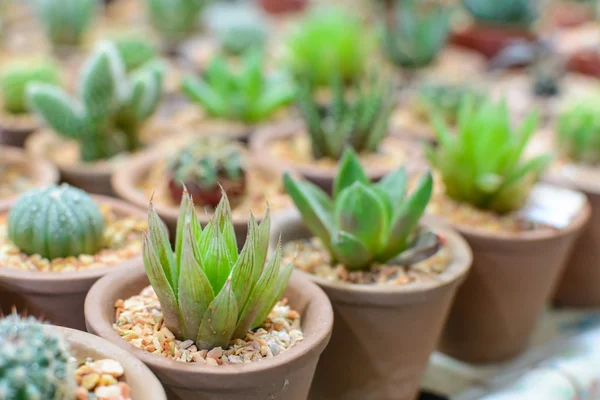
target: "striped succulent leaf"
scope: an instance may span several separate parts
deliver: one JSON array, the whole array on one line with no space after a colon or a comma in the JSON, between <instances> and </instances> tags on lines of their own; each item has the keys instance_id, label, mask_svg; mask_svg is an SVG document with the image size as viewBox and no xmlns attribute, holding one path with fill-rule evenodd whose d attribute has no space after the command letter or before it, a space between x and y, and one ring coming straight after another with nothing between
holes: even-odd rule
<instances>
[{"instance_id":1,"label":"striped succulent leaf","mask_svg":"<svg viewBox=\"0 0 600 400\"><path fill-rule=\"evenodd\" d=\"M281 266L282 253L279 244L270 260L266 263L270 228L269 212L260 224L251 215L246 243L239 254L234 230L229 202L225 193L209 223L202 229L196 215L192 197L185 191L181 202L175 242L175 253L171 248L166 230L150 202L149 213L149 230L144 239L143 248L144 263L148 277L159 299L167 327L181 340L193 340L199 348L206 349L217 347L226 347L232 339L244 337L248 330L261 325L283 293L292 272L292 264Z\"/></svg>"}]
</instances>

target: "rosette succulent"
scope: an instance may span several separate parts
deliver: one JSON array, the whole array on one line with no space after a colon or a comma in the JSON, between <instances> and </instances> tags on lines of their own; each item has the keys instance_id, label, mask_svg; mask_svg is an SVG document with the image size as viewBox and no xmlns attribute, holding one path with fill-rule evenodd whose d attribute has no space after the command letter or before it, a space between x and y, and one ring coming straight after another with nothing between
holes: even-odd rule
<instances>
[{"instance_id":1,"label":"rosette succulent","mask_svg":"<svg viewBox=\"0 0 600 400\"><path fill-rule=\"evenodd\" d=\"M203 138L186 146L176 153L169 163L169 187L172 199L177 202L181 200L185 187L199 204L216 207L221 199L221 193L224 189L234 201L244 194L246 185L246 173L243 153L240 145L236 142L215 138Z\"/></svg>"},{"instance_id":2,"label":"rosette succulent","mask_svg":"<svg viewBox=\"0 0 600 400\"><path fill-rule=\"evenodd\" d=\"M16 60L11 62L7 62L0 71L0 96L3 107L9 114L23 114L28 112L26 97L26 89L29 84L35 82L40 83L55 84L59 84L59 75L58 70L54 64L48 60Z\"/></svg>"},{"instance_id":3,"label":"rosette succulent","mask_svg":"<svg viewBox=\"0 0 600 400\"><path fill-rule=\"evenodd\" d=\"M386 263L392 260L400 265L410 264L428 257L438 250L439 241L433 233L418 229L418 224L432 195L433 179L429 172L424 174L415 190L408 196L406 192L407 176L404 167L392 172L375 185L369 181L355 153L351 150L347 149L342 160L334 184L332 198L310 182L296 180L287 172L283 178L285 187L300 213L305 224L331 254L333 262L341 263L349 270L367 269L374 263Z\"/></svg>"},{"instance_id":4,"label":"rosette succulent","mask_svg":"<svg viewBox=\"0 0 600 400\"><path fill-rule=\"evenodd\" d=\"M394 88L388 79L377 79L374 75L368 79L353 84L351 90L346 91L339 76L331 80L331 103L325 106L321 105L308 82L301 86L298 101L299 107L311 140L312 155L316 159L327 157L339 159L342 155L346 146L350 146L358 152L375 152L386 134L390 117L395 103Z\"/></svg>"},{"instance_id":5,"label":"rosette succulent","mask_svg":"<svg viewBox=\"0 0 600 400\"><path fill-rule=\"evenodd\" d=\"M361 77L365 69L372 44L372 38L359 19L355 16L341 9L333 8L319 8L314 10L302 20L287 40L286 57L286 63L295 76L304 79L309 79L313 85L327 85L331 76L338 73L345 82L351 82Z\"/></svg>"},{"instance_id":6,"label":"rosette succulent","mask_svg":"<svg viewBox=\"0 0 600 400\"><path fill-rule=\"evenodd\" d=\"M391 23L386 24L383 32L382 39L383 48L387 57L397 66L408 69L415 69L422 68L432 63L445 44L449 33L449 19L450 11L446 6L440 5L435 6L431 5L424 7L415 0L409 0L397 3L394 17Z\"/></svg>"},{"instance_id":7,"label":"rosette succulent","mask_svg":"<svg viewBox=\"0 0 600 400\"><path fill-rule=\"evenodd\" d=\"M168 47L173 46L187 37L195 28L199 21L200 15L208 2L207 0L146 0L146 7L152 27L160 33Z\"/></svg>"},{"instance_id":8,"label":"rosette succulent","mask_svg":"<svg viewBox=\"0 0 600 400\"><path fill-rule=\"evenodd\" d=\"M537 113L531 113L519 127L513 129L505 100L494 104L490 99L477 105L473 97L467 95L460 107L455 135L451 134L443 119L438 115L433 115L434 126L439 144L437 148L429 147L427 153L430 163L437 169L444 183L447 196L456 201L468 203L478 208L503 213L513 211L522 207L529 196L531 188L550 162L552 155L546 154L523 161L523 152L537 125Z\"/></svg>"},{"instance_id":9,"label":"rosette succulent","mask_svg":"<svg viewBox=\"0 0 600 400\"><path fill-rule=\"evenodd\" d=\"M43 324L32 317L22 318L16 314L12 314L0 320L0 399L23 400L39 399L50 400L61 400L74 398L74 394L76 386L74 375L75 366L66 342L62 337L45 331Z\"/></svg>"},{"instance_id":10,"label":"rosette succulent","mask_svg":"<svg viewBox=\"0 0 600 400\"><path fill-rule=\"evenodd\" d=\"M36 254L49 259L95 253L102 247L104 226L104 218L99 208L92 198L86 192L63 183L61 186L52 185L44 188L32 189L21 196L12 207L7 217L8 235L11 241L23 252L30 255Z\"/></svg>"},{"instance_id":11,"label":"rosette succulent","mask_svg":"<svg viewBox=\"0 0 600 400\"><path fill-rule=\"evenodd\" d=\"M127 76L125 65L114 43L106 41L99 44L84 66L80 77L79 88L79 98L73 98L62 89L56 86L45 84L31 84L28 88L28 99L33 111L37 114L58 134L78 141L80 145L80 156L83 161L92 161L109 158L123 151L133 152L141 146L139 135L142 123L153 114L157 107L161 95L162 77L162 66L158 61L146 64Z\"/></svg>"},{"instance_id":12,"label":"rosette succulent","mask_svg":"<svg viewBox=\"0 0 600 400\"><path fill-rule=\"evenodd\" d=\"M413 104L416 112L419 117L428 121L432 113L438 113L444 118L447 123L454 125L457 119L459 110L463 100L467 96L473 96L476 102L482 102L486 97L480 92L471 87L459 84L446 84L428 83L423 85L419 88Z\"/></svg>"},{"instance_id":13,"label":"rosette succulent","mask_svg":"<svg viewBox=\"0 0 600 400\"><path fill-rule=\"evenodd\" d=\"M279 244L270 260L266 264L270 227L269 212L259 225L252 215L248 227L248 235L244 246L239 254L228 200L225 194L208 224L202 229L196 215L192 198L185 192L182 198L176 234L174 255L170 244L167 231L151 204L149 211L149 231L143 242L143 255L146 272L160 302L166 325L179 340L193 340L200 349L226 348L232 339L244 337L248 331L261 325L284 292L293 269L292 264L281 266L282 253Z\"/></svg>"},{"instance_id":14,"label":"rosette succulent","mask_svg":"<svg viewBox=\"0 0 600 400\"><path fill-rule=\"evenodd\" d=\"M591 164L598 164L600 161L600 113L598 112L600 108L600 99L596 98L577 101L566 109L559 115L557 127L557 146L564 155L576 162Z\"/></svg>"},{"instance_id":15,"label":"rosette succulent","mask_svg":"<svg viewBox=\"0 0 600 400\"><path fill-rule=\"evenodd\" d=\"M475 19L481 22L502 25L521 25L528 26L537 18L538 8L537 2L533 0L504 0L500 2L495 0L463 0L463 3L466 8Z\"/></svg>"},{"instance_id":16,"label":"rosette succulent","mask_svg":"<svg viewBox=\"0 0 600 400\"><path fill-rule=\"evenodd\" d=\"M283 74L266 75L263 71L263 60L261 52L250 52L243 59L241 67L238 71L222 56L217 56L213 59L201 78L191 77L184 78L182 85L183 92L192 100L200 104L209 115L216 118L251 123L256 123L266 120L277 110L292 101L296 95L295 87L287 75Z\"/></svg>"},{"instance_id":17,"label":"rosette succulent","mask_svg":"<svg viewBox=\"0 0 600 400\"><path fill-rule=\"evenodd\" d=\"M33 3L40 21L46 31L47 36L55 46L66 46L79 45L84 34L89 28L95 17L97 10L97 0L34 0Z\"/></svg>"}]
</instances>

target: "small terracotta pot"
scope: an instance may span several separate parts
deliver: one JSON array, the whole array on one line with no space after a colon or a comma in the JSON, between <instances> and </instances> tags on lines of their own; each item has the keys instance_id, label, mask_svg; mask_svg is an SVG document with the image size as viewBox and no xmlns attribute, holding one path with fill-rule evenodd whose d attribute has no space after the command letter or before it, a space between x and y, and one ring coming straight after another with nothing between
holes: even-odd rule
<instances>
[{"instance_id":1,"label":"small terracotta pot","mask_svg":"<svg viewBox=\"0 0 600 400\"><path fill-rule=\"evenodd\" d=\"M143 191L138 188L138 184L148 173L154 164L169 157L177 148L169 149L157 149L140 154L132 157L128 163L113 176L112 183L115 191L119 197L142 208L148 208L149 200ZM173 240L176 230L177 221L179 214L179 204L175 205L161 204L154 201L154 208L165 223ZM238 244L243 244L246 240L248 224L250 213L241 218L237 215L233 215L233 222ZM212 215L207 213L197 212L198 218L203 227L209 222ZM262 221L262 216L256 215L257 221ZM255 168L251 162L249 168ZM266 169L264 173L270 173Z\"/></svg>"},{"instance_id":2,"label":"small terracotta pot","mask_svg":"<svg viewBox=\"0 0 600 400\"><path fill-rule=\"evenodd\" d=\"M583 308L600 308L600 270L598 263L600 256L600 191L590 185L578 184L571 180L554 175L546 175L545 180L555 185L584 192L591 206L591 217L574 247L554 296L555 303L560 306Z\"/></svg>"},{"instance_id":3,"label":"small terracotta pot","mask_svg":"<svg viewBox=\"0 0 600 400\"><path fill-rule=\"evenodd\" d=\"M85 312L88 330L128 351L145 363L158 376L171 400L262 400L269 399L302 400L306 399L319 357L329 340L333 323L333 314L331 305L325 295L317 286L298 274L294 273L284 294L293 308L302 315L302 327L305 338L294 347L275 357L251 364L214 366L191 364L170 360L162 356L149 353L132 345L118 335L112 327L115 317L114 303L119 299L125 299L137 294L150 283L143 271L138 269L116 272L98 281L91 290L86 300Z\"/></svg>"},{"instance_id":4,"label":"small terracotta pot","mask_svg":"<svg viewBox=\"0 0 600 400\"><path fill-rule=\"evenodd\" d=\"M59 176L58 170L50 163L42 159L35 159L29 156L22 150L17 148L6 146L0 146L0 164L13 164L22 165L25 169L29 177L33 182L33 186L38 187L47 186L58 182Z\"/></svg>"},{"instance_id":5,"label":"small terracotta pot","mask_svg":"<svg viewBox=\"0 0 600 400\"><path fill-rule=\"evenodd\" d=\"M115 270L143 270L142 254L111 266L93 269L63 272L50 272L26 271L0 265L0 307L5 314L10 312L13 306L29 315L42 317L54 324L81 330L85 330L85 323L83 311L85 297L92 284L103 276ZM104 196L94 195L94 200L99 203L110 204L118 215L135 215L145 219L145 212L122 201ZM7 212L16 200L0 201L0 214Z\"/></svg>"},{"instance_id":6,"label":"small terracotta pot","mask_svg":"<svg viewBox=\"0 0 600 400\"><path fill-rule=\"evenodd\" d=\"M293 12L298 12L304 10L308 4L308 0L259 0L260 4L264 10L271 14L281 14Z\"/></svg>"},{"instance_id":7,"label":"small terracotta pot","mask_svg":"<svg viewBox=\"0 0 600 400\"><path fill-rule=\"evenodd\" d=\"M592 49L585 49L577 51L570 56L567 63L567 68L571 71L595 77L600 78L600 52Z\"/></svg>"},{"instance_id":8,"label":"small terracotta pot","mask_svg":"<svg viewBox=\"0 0 600 400\"><path fill-rule=\"evenodd\" d=\"M327 192L331 193L335 177L337 173L337 168L323 168L317 165L296 163L280 158L275 158L268 153L271 142L278 140L290 138L303 133L304 123L300 121L294 121L276 125L272 125L259 130L251 137L249 146L253 162L264 170L275 171L281 174L285 171L289 171L315 184ZM397 139L404 141L408 149L409 159L405 165L410 172L421 165L422 145L417 141L405 137L401 139L396 135L391 135ZM396 165L391 167L366 167L365 172L372 181L378 181L391 171L401 166Z\"/></svg>"},{"instance_id":9,"label":"small terracotta pot","mask_svg":"<svg viewBox=\"0 0 600 400\"><path fill-rule=\"evenodd\" d=\"M414 400L419 390L420 381L426 367L431 352L435 349L455 292L465 277L471 265L471 252L464 239L452 231L435 224L426 224L445 237L452 254L452 260L446 271L433 280L400 286L384 285L363 285L332 282L302 271L295 271L317 284L325 291L332 303L335 317L332 338L319 363L311 392L311 399L320 400L346 399L351 400L373 399L382 400ZM274 222L271 248L275 247L281 233L282 243L312 237L295 211L279 215Z\"/></svg>"},{"instance_id":10,"label":"small terracotta pot","mask_svg":"<svg viewBox=\"0 0 600 400\"><path fill-rule=\"evenodd\" d=\"M44 329L48 332L60 335L68 342L72 356L78 360L84 360L89 357L95 360L110 359L117 361L123 366L125 373L124 380L132 389L131 396L133 400L167 400L163 387L154 375L143 363L127 352L115 345L99 337L87 333L72 329L50 325L45 325Z\"/></svg>"},{"instance_id":11,"label":"small terracotta pot","mask_svg":"<svg viewBox=\"0 0 600 400\"><path fill-rule=\"evenodd\" d=\"M464 29L451 33L450 42L455 45L471 49L484 55L488 60L493 58L502 50L513 41L518 40L535 40L535 35L531 32L522 28L495 26L478 24L474 24Z\"/></svg>"},{"instance_id":12,"label":"small terracotta pot","mask_svg":"<svg viewBox=\"0 0 600 400\"><path fill-rule=\"evenodd\" d=\"M480 363L500 362L513 358L525 349L531 334L564 269L567 258L590 215L590 207L587 203L569 226L559 231L538 231L526 232L516 235L499 235L456 224L448 224L465 237L473 251L473 268L457 294L441 340L440 350L448 355L467 362ZM427 216L428 220L444 222L440 217Z\"/></svg>"}]
</instances>

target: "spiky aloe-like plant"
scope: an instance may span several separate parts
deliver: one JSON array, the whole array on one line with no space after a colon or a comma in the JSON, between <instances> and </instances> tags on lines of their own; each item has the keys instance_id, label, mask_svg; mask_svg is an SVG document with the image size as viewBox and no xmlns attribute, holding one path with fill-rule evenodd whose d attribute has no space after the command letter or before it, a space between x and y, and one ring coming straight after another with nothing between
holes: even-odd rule
<instances>
[{"instance_id":1,"label":"spiky aloe-like plant","mask_svg":"<svg viewBox=\"0 0 600 400\"><path fill-rule=\"evenodd\" d=\"M400 168L384 177L380 182L372 184L366 175L357 156L351 149L346 149L334 182L332 198L311 182L295 180L287 171L283 179L286 190L294 202L306 225L330 253L333 261L341 263L350 270L368 269L373 263L385 263L393 259L402 264L425 258L437 250L437 240L431 240L432 232L417 231L418 224L432 195L433 179L429 172L424 174L417 187L409 197L406 193L407 177L405 169Z\"/></svg>"},{"instance_id":2,"label":"spiky aloe-like plant","mask_svg":"<svg viewBox=\"0 0 600 400\"><path fill-rule=\"evenodd\" d=\"M241 67L238 71L222 56L216 56L209 65L202 78L190 77L183 78L182 91L191 99L199 103L206 111L210 115L217 118L252 123L261 122L270 117L276 110L292 101L296 95L296 91L292 81L286 74L267 75L263 70L263 57L261 52L255 51L247 54L243 59Z\"/></svg>"},{"instance_id":3,"label":"spiky aloe-like plant","mask_svg":"<svg viewBox=\"0 0 600 400\"><path fill-rule=\"evenodd\" d=\"M378 78L374 75L365 81L354 83L350 91L346 91L339 76L332 78L330 88L332 97L330 105L322 106L311 89L310 83L306 82L301 86L298 101L306 127L311 139L312 154L315 159L326 157L338 159L342 156L345 147L350 146L358 152L375 152L386 134L390 118L395 102L393 84L384 78Z\"/></svg>"},{"instance_id":4,"label":"spiky aloe-like plant","mask_svg":"<svg viewBox=\"0 0 600 400\"><path fill-rule=\"evenodd\" d=\"M4 109L9 113L14 114L21 114L29 112L26 102L26 87L33 82L55 84L59 84L59 75L57 67L49 60L15 60L12 62L8 62L1 68L0 75L0 95Z\"/></svg>"},{"instance_id":5,"label":"spiky aloe-like plant","mask_svg":"<svg viewBox=\"0 0 600 400\"><path fill-rule=\"evenodd\" d=\"M433 62L439 52L445 44L449 33L449 18L450 12L448 8L442 5L430 6L424 9L414 0L398 2L393 21L385 25L382 37L383 48L387 57L396 65L408 69L418 69L426 66Z\"/></svg>"},{"instance_id":6,"label":"spiky aloe-like plant","mask_svg":"<svg viewBox=\"0 0 600 400\"><path fill-rule=\"evenodd\" d=\"M576 102L562 112L558 118L557 131L557 144L560 152L576 162L595 164L600 163L600 116L599 109L600 99L596 98L591 98Z\"/></svg>"},{"instance_id":7,"label":"spiky aloe-like plant","mask_svg":"<svg viewBox=\"0 0 600 400\"><path fill-rule=\"evenodd\" d=\"M97 0L34 0L33 3L36 9L39 18L46 31L47 35L55 46L65 46L78 45L81 41L83 35L89 27L96 14L97 8Z\"/></svg>"},{"instance_id":8,"label":"spiky aloe-like plant","mask_svg":"<svg viewBox=\"0 0 600 400\"><path fill-rule=\"evenodd\" d=\"M154 113L160 99L162 80L162 65L157 61L145 65L128 76L125 71L125 66L115 45L111 42L106 41L99 44L84 66L79 85L79 99L73 98L62 89L56 86L43 84L33 84L28 86L28 99L32 108L56 133L77 140L80 144L81 158L84 162L109 158L122 151L135 151L140 147L139 132L142 123Z\"/></svg>"},{"instance_id":9,"label":"spiky aloe-like plant","mask_svg":"<svg viewBox=\"0 0 600 400\"><path fill-rule=\"evenodd\" d=\"M463 0L463 4L476 20L487 23L503 25L515 25L528 26L537 18L538 6L536 0L505 0L501 1L491 0Z\"/></svg>"},{"instance_id":10,"label":"spiky aloe-like plant","mask_svg":"<svg viewBox=\"0 0 600 400\"><path fill-rule=\"evenodd\" d=\"M200 13L205 7L209 0L146 0L146 4L151 26L160 33L168 46L172 47L185 38L194 30L199 19Z\"/></svg>"},{"instance_id":11,"label":"spiky aloe-like plant","mask_svg":"<svg viewBox=\"0 0 600 400\"><path fill-rule=\"evenodd\" d=\"M174 255L170 245L167 232L151 203L149 213L149 230L143 241L143 257L147 274L160 302L166 325L180 340L193 340L199 348L227 347L232 339L244 337L248 330L261 325L284 292L293 269L291 265L280 267L282 255L279 244L266 266L270 227L269 212L259 226L252 214L248 226L248 235L245 244L239 255L229 202L225 194L208 224L202 229L196 216L193 201L186 191L181 203L176 235Z\"/></svg>"},{"instance_id":12,"label":"spiky aloe-like plant","mask_svg":"<svg viewBox=\"0 0 600 400\"><path fill-rule=\"evenodd\" d=\"M432 165L439 171L445 186L446 194L456 201L468 203L478 208L490 210L501 213L517 210L523 206L529 195L531 188L548 165L552 157L549 153L523 161L523 152L537 125L537 113L531 113L517 129L513 129L505 100L494 104L490 99L477 105L472 96L467 96L461 105L458 117L456 135L451 133L440 115L433 115L434 126L439 144L437 148L427 148L427 155Z\"/></svg>"}]
</instances>

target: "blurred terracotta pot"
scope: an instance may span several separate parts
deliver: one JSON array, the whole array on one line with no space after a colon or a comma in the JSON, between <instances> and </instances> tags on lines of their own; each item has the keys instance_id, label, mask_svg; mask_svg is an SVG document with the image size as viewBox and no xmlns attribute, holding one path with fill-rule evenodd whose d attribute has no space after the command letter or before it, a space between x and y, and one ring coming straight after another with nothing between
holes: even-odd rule
<instances>
[{"instance_id":1,"label":"blurred terracotta pot","mask_svg":"<svg viewBox=\"0 0 600 400\"><path fill-rule=\"evenodd\" d=\"M600 77L600 52L592 49L586 49L577 51L569 57L567 64L568 69L571 71L595 77Z\"/></svg>"},{"instance_id":2,"label":"blurred terracotta pot","mask_svg":"<svg viewBox=\"0 0 600 400\"><path fill-rule=\"evenodd\" d=\"M526 29L514 27L503 27L478 24L474 24L466 28L452 33L450 40L452 44L474 50L482 54L488 59L492 59L502 50L512 42L518 40L526 40L530 41L535 39L535 35L530 31Z\"/></svg>"},{"instance_id":3,"label":"blurred terracotta pot","mask_svg":"<svg viewBox=\"0 0 600 400\"><path fill-rule=\"evenodd\" d=\"M90 291L85 306L87 326L89 331L123 348L145 363L157 376L165 388L170 400L263 400L267 399L306 400L318 360L330 337L333 323L333 314L330 303L325 295L317 286L298 274L294 273L284 294L293 308L302 315L302 327L305 338L295 346L275 357L248 364L215 366L195 364L188 364L171 360L135 347L119 336L112 327L115 317L114 303L119 299L125 299L137 294L150 284L143 269L118 271L98 281Z\"/></svg>"},{"instance_id":4,"label":"blurred terracotta pot","mask_svg":"<svg viewBox=\"0 0 600 400\"><path fill-rule=\"evenodd\" d=\"M51 325L47 325L43 328L49 332L58 334L65 338L69 346L71 353L75 359L80 360L91 358L95 360L110 359L117 361L123 366L125 372L124 379L125 383L132 389L131 396L133 400L167 400L163 387L154 375L143 363L127 352L115 345L103 339L91 334L72 329Z\"/></svg>"},{"instance_id":5,"label":"blurred terracotta pot","mask_svg":"<svg viewBox=\"0 0 600 400\"><path fill-rule=\"evenodd\" d=\"M41 187L50 185L58 182L59 176L58 170L51 164L43 159L37 159L29 156L22 150L18 148L6 146L0 146L0 165L15 165L22 166L27 173L28 177L32 182L32 187Z\"/></svg>"},{"instance_id":6,"label":"blurred terracotta pot","mask_svg":"<svg viewBox=\"0 0 600 400\"><path fill-rule=\"evenodd\" d=\"M531 231L513 235L490 233L466 226L447 223L465 237L473 252L473 268L456 295L441 341L440 350L455 358L474 363L502 362L516 356L525 349L537 321L558 281L577 238L590 216L590 207L587 203L566 228L558 231L550 230ZM443 222L441 218L428 216L427 219Z\"/></svg>"},{"instance_id":7,"label":"blurred terracotta pot","mask_svg":"<svg viewBox=\"0 0 600 400\"><path fill-rule=\"evenodd\" d=\"M319 363L311 392L311 399L320 400L357 399L398 400L414 400L418 394L420 382L430 355L436 347L454 295L470 268L472 256L468 244L457 234L436 224L426 224L444 237L452 255L448 269L434 279L400 286L384 285L367 285L333 282L302 271L296 271L320 286L332 301L335 317L332 338ZM295 211L278 216L274 222L273 231L281 234L282 243L300 239L306 239L312 236ZM272 236L271 249L276 245L280 235Z\"/></svg>"},{"instance_id":8,"label":"blurred terracotta pot","mask_svg":"<svg viewBox=\"0 0 600 400\"><path fill-rule=\"evenodd\" d=\"M269 13L274 14L281 14L293 12L298 12L304 10L308 4L308 0L258 0L263 9Z\"/></svg>"},{"instance_id":9,"label":"blurred terracotta pot","mask_svg":"<svg viewBox=\"0 0 600 400\"><path fill-rule=\"evenodd\" d=\"M140 255L107 267L75 271L53 272L27 271L0 265L0 305L3 313L10 313L13 306L19 311L45 319L56 325L64 326L85 331L85 323L83 311L85 297L92 284L103 276L115 270L143 270L141 253ZM145 212L122 201L104 196L94 195L94 200L101 204L110 204L118 216L133 215L146 218ZM15 200L0 202L0 214L8 212Z\"/></svg>"}]
</instances>

